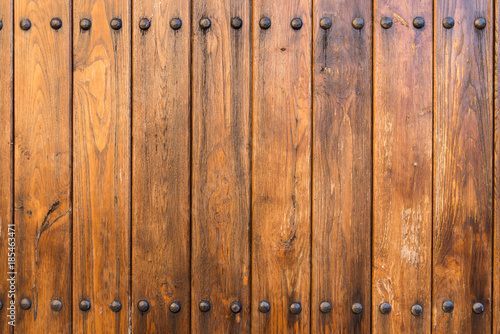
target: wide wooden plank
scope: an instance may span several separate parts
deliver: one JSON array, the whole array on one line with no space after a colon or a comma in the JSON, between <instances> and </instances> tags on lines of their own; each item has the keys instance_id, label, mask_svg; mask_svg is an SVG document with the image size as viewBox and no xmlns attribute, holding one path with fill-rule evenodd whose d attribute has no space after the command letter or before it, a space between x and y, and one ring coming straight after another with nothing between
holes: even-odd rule
<instances>
[{"instance_id":1,"label":"wide wooden plank","mask_svg":"<svg viewBox=\"0 0 500 334\"><path fill-rule=\"evenodd\" d=\"M431 292L432 208L432 64L433 36L432 19L433 5L432 0L405 2L394 0L375 0L374 54L374 148L373 275L372 316L374 333L421 333L429 331L431 324ZM389 303L393 310L388 314L383 314L380 309L381 303ZM389 19L393 26L383 25Z\"/></svg>"},{"instance_id":2,"label":"wide wooden plank","mask_svg":"<svg viewBox=\"0 0 500 334\"><path fill-rule=\"evenodd\" d=\"M132 251L132 332L137 333L188 333L190 328L190 135L190 1L174 1L134 0L133 5L133 122ZM150 304L150 312L142 313L135 306L142 299ZM170 19L180 18L182 25L177 31L170 28ZM179 303L181 308L177 313L170 312L171 303ZM149 20L150 28L143 30L139 26L144 27Z\"/></svg>"},{"instance_id":3,"label":"wide wooden plank","mask_svg":"<svg viewBox=\"0 0 500 334\"><path fill-rule=\"evenodd\" d=\"M9 268L13 261L7 261L15 251L15 249L8 249L13 246L12 237L13 221L13 137L13 34L13 24L12 20L13 2L10 0L0 2L0 50L2 50L2 57L0 57L0 98L0 118L2 121L0 128L0 237L0 272L5 274L4 280L0 280L0 316L2 320L0 323L0 333L10 333L13 328L7 323L12 320L6 316L11 312L8 309L11 300L14 302L13 298L9 298L9 292L11 285L7 273L14 271Z\"/></svg>"},{"instance_id":4,"label":"wide wooden plank","mask_svg":"<svg viewBox=\"0 0 500 334\"><path fill-rule=\"evenodd\" d=\"M131 159L130 71L130 2L126 0L74 0L73 5L74 24L73 28L74 80L74 129L74 241L73 330L77 333L96 332L122 333L128 331L130 299L130 181ZM115 31L111 26L112 19L121 19L123 27ZM81 19L89 19L93 25L87 31L81 28ZM91 303L90 310L84 311L79 308L79 303L85 299ZM123 305L119 312L112 311L110 306L115 300Z\"/></svg>"},{"instance_id":5,"label":"wide wooden plank","mask_svg":"<svg viewBox=\"0 0 500 334\"><path fill-rule=\"evenodd\" d=\"M492 0L466 1L438 0L435 5L435 42L434 149L434 181L433 302L433 331L437 333L487 333L491 331L492 236L493 114L493 34L494 28ZM449 313L444 312L442 306L444 301L452 301L455 309ZM486 20L486 27L482 30L475 27L474 21L481 17ZM442 22L445 17L454 18L454 27L446 29ZM473 313L473 303L482 303L485 311L480 314Z\"/></svg>"},{"instance_id":6,"label":"wide wooden plank","mask_svg":"<svg viewBox=\"0 0 500 334\"><path fill-rule=\"evenodd\" d=\"M365 333L370 331L371 246L372 124L372 4L368 1L339 0L335 1L322 0L314 2L314 108L313 203L312 294L312 333ZM351 312L354 303L362 304L362 313ZM332 311L325 313L326 309L319 306L325 302L331 305ZM354 19L363 19L363 24L354 28L352 23ZM330 29L326 25L327 19L333 23Z\"/></svg>"},{"instance_id":7,"label":"wide wooden plank","mask_svg":"<svg viewBox=\"0 0 500 334\"><path fill-rule=\"evenodd\" d=\"M209 0L193 2L193 112L192 231L192 332L231 333L250 332L250 246L249 242L250 224L250 175L251 115L250 111L251 79L250 43L251 39L251 2L246 0L232 1ZM202 312L199 306L202 301L210 303L210 311ZM210 19L210 27L201 26L199 21L205 18Z\"/></svg>"},{"instance_id":8,"label":"wide wooden plank","mask_svg":"<svg viewBox=\"0 0 500 334\"><path fill-rule=\"evenodd\" d=\"M273 1L255 0L253 4L253 109L252 166L253 170L252 187L252 331L263 333L282 333L286 332L303 333L310 331L311 179L311 129L312 125L311 38L312 20L310 0L281 0ZM260 301L269 301L271 311L264 313L259 311ZM301 29L295 30L290 26L293 18L300 18L303 23ZM260 28L259 22L264 16L270 20L271 26L267 29ZM302 310L297 314L292 314L290 307L293 303L300 303Z\"/></svg>"},{"instance_id":9,"label":"wide wooden plank","mask_svg":"<svg viewBox=\"0 0 500 334\"><path fill-rule=\"evenodd\" d=\"M53 332L62 333L71 331L71 224L72 220L71 187L71 45L71 6L67 1L17 0L15 4L14 20L15 62L15 140L15 204L17 289L16 294L16 322L15 331L19 333L44 333ZM50 305L52 300L59 300L62 304L61 311L52 311ZM50 23L53 18L59 18L63 26L57 30L52 28ZM27 306L32 303L28 310L19 308L21 302Z\"/></svg>"}]
</instances>

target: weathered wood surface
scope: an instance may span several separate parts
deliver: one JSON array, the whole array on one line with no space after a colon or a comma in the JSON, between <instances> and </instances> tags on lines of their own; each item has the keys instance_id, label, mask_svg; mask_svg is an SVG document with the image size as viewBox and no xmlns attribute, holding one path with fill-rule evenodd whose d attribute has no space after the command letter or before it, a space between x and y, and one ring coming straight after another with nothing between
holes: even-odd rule
<instances>
[{"instance_id":1,"label":"weathered wood surface","mask_svg":"<svg viewBox=\"0 0 500 334\"><path fill-rule=\"evenodd\" d=\"M254 8L253 23L253 111L252 165L253 169L252 188L252 330L261 333L272 333L287 332L304 333L310 331L310 266L311 212L311 126L312 122L311 41L312 27L311 0L288 0L270 1L256 0L253 4ZM271 310L267 313L258 312L259 301L269 301ZM271 21L271 27L267 30L259 28L259 20L267 16ZM299 17L304 24L298 31L291 28L291 20ZM289 309L292 303L300 303L302 311L295 316Z\"/></svg>"},{"instance_id":2,"label":"weathered wood surface","mask_svg":"<svg viewBox=\"0 0 500 334\"><path fill-rule=\"evenodd\" d=\"M372 2L343 0L332 1L323 0L314 2L314 55L313 192L312 303L312 333L365 333L370 330L371 248L372 118ZM323 17L332 20L332 28L325 30L319 26ZM354 18L362 18L365 24L360 31L351 25ZM332 311L328 313L321 312L319 306L323 301L332 304ZM363 313L354 314L350 307L355 303L363 305Z\"/></svg>"},{"instance_id":3,"label":"weathered wood surface","mask_svg":"<svg viewBox=\"0 0 500 334\"><path fill-rule=\"evenodd\" d=\"M500 99L500 61L499 48L500 44L498 38L500 31L500 20L496 18L494 26L494 33L496 37L494 39L494 48L495 52L494 61L494 115L494 170L493 189L494 193L493 212L494 225L493 230L493 250L494 254L493 259L493 274L492 317L493 321L492 326L492 333L500 333L500 232L499 228L500 224ZM499 19L500 11L500 4L498 0L494 0L495 17Z\"/></svg>"},{"instance_id":4,"label":"weathered wood surface","mask_svg":"<svg viewBox=\"0 0 500 334\"><path fill-rule=\"evenodd\" d=\"M250 45L251 39L251 1L206 0L193 2L193 35L192 68L193 88L192 105L193 109L192 202L192 331L196 333L208 330L214 333L231 333L248 332L250 328L250 246L249 242L250 228L250 179L251 115L250 111L251 77ZM210 302L211 307L208 312L201 312L198 305L202 301ZM212 25L204 30L199 23L202 18L208 18ZM241 305L241 312L232 313L231 304L236 302ZM241 19L241 28L235 29L231 25L234 18Z\"/></svg>"},{"instance_id":5,"label":"weathered wood surface","mask_svg":"<svg viewBox=\"0 0 500 334\"><path fill-rule=\"evenodd\" d=\"M74 204L73 322L73 332L82 333L99 331L111 333L125 333L129 327L130 287L130 214L131 129L130 94L131 73L130 2L125 0L73 0L73 48L74 86L73 90ZM123 28L113 31L109 22L114 18L122 19ZM78 306L80 301L85 299L92 303L89 311L81 311ZM80 21L85 18L92 20L92 27L88 30L80 29ZM114 300L122 304L122 311L114 313L109 307Z\"/></svg>"},{"instance_id":6,"label":"weathered wood surface","mask_svg":"<svg viewBox=\"0 0 500 334\"><path fill-rule=\"evenodd\" d=\"M433 29L432 0L405 2L390 0L375 0L374 59L374 140L373 259L372 316L374 333L423 333L429 331L431 324L431 292L432 238L432 121L433 117L432 92L433 65L432 58ZM383 302L391 304L392 310L389 314L382 314L378 308ZM384 29L380 23L385 16L393 21L392 27ZM423 308L423 314L416 316L410 312L415 304ZM420 28L414 26L413 22L416 17L424 18L424 26Z\"/></svg>"},{"instance_id":7,"label":"weathered wood surface","mask_svg":"<svg viewBox=\"0 0 500 334\"><path fill-rule=\"evenodd\" d=\"M0 2L0 20L1 24L0 33L0 50L2 50L2 57L0 57L0 101L0 117L1 121L0 130L0 273L4 273L0 283L0 300L3 306L0 312L1 321L0 322L0 333L9 333L13 330L8 324L9 319L7 317L10 300L8 297L10 286L7 273L12 271L9 267L7 259L13 257L9 255L9 243L12 245L11 235L13 226L8 226L14 223L13 216L13 151L13 130L14 126L13 109L13 25L12 17L13 9L13 1L9 0Z\"/></svg>"},{"instance_id":8,"label":"weathered wood surface","mask_svg":"<svg viewBox=\"0 0 500 334\"><path fill-rule=\"evenodd\" d=\"M163 1L160 6L156 0L133 0L133 35L133 128L132 245L132 333L187 333L190 327L190 127L190 30L190 1ZM135 306L141 299L150 302L150 310L143 314ZM171 29L169 23L172 18L181 18L182 26L177 30ZM139 28L140 20L145 18L150 21L151 27L145 31ZM172 302L177 302L182 306L178 313L170 312L169 307Z\"/></svg>"},{"instance_id":9,"label":"weathered wood surface","mask_svg":"<svg viewBox=\"0 0 500 334\"><path fill-rule=\"evenodd\" d=\"M16 333L68 332L71 328L71 232L72 212L71 193L71 137L71 8L67 1L15 0L14 25L15 82L14 91L15 121L15 184L16 266L17 276L16 289ZM53 299L61 300L63 307L60 312L53 312L49 306ZM59 30L51 29L50 22L53 17L61 18L63 25ZM23 311L18 305L23 298L29 298L32 307ZM22 30L19 23L23 19L30 19L31 25L30 30ZM1 323L5 321L3 314Z\"/></svg>"},{"instance_id":10,"label":"weathered wood surface","mask_svg":"<svg viewBox=\"0 0 500 334\"><path fill-rule=\"evenodd\" d=\"M492 240L493 110L493 62L493 0L483 0L472 2L465 0L440 0L435 3L434 96L434 186L433 277L433 319L432 330L436 333L463 333L467 332L486 333L491 332ZM487 25L482 31L474 27L474 20L478 17L485 17ZM452 313L443 312L442 303L447 300L453 301L455 307ZM454 17L455 25L450 29L445 29L441 21L446 17ZM475 302L481 302L485 308L483 314L475 314L472 309Z\"/></svg>"}]
</instances>

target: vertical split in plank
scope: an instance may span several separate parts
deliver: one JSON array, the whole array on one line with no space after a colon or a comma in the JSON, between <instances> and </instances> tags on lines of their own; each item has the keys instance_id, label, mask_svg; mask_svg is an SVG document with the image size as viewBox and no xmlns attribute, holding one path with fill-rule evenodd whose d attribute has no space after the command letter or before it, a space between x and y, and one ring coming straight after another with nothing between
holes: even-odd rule
<instances>
[{"instance_id":1,"label":"vertical split in plank","mask_svg":"<svg viewBox=\"0 0 500 334\"><path fill-rule=\"evenodd\" d=\"M333 3L329 0L314 1L314 103L313 208L312 291L312 333L363 333L370 331L371 251L371 235L372 127L372 1L337 0ZM323 301L332 304L332 312L322 313L318 307ZM355 314L350 310L353 303L360 303L364 308L362 314ZM324 17L333 21L331 29L322 29L319 24ZM359 31L351 24L356 17L364 20L364 26Z\"/></svg>"},{"instance_id":2,"label":"vertical split in plank","mask_svg":"<svg viewBox=\"0 0 500 334\"><path fill-rule=\"evenodd\" d=\"M126 0L74 0L74 37L73 41L74 65L74 202L74 249L73 330L77 333L82 333L99 331L120 333L128 330L129 320L130 228L130 64L130 2ZM109 22L114 18L122 19L123 28L113 31ZM90 311L81 311L78 307L79 302L84 299L91 302ZM85 18L90 19L93 26L88 30L80 29L80 21ZM123 305L121 311L114 313L109 306L115 299Z\"/></svg>"},{"instance_id":3,"label":"vertical split in plank","mask_svg":"<svg viewBox=\"0 0 500 334\"><path fill-rule=\"evenodd\" d=\"M250 43L251 39L251 6L248 0L209 0L193 2L193 152L192 191L192 328L193 332L202 332L209 328L212 332L223 333L249 332L250 328L250 247L249 243L250 209L250 149L251 115L250 111L251 77ZM201 312L198 304L203 300L210 302L211 308L209 312ZM241 19L242 25L240 29L231 28L231 20L237 17ZM203 30L199 23L202 18L208 18L211 22L210 28ZM230 307L233 302L241 303L242 309L239 313L233 313Z\"/></svg>"},{"instance_id":4,"label":"vertical split in plank","mask_svg":"<svg viewBox=\"0 0 500 334\"><path fill-rule=\"evenodd\" d=\"M255 0L253 16L253 136L252 163L253 167L252 192L252 330L261 333L273 333L284 332L305 333L310 331L311 180L311 125L312 121L311 100L311 39L312 17L310 0L279 0L273 1ZM266 313L259 312L259 301L269 301L271 310ZM259 27L259 20L264 17L270 18L271 27L266 30ZM298 31L291 28L291 20L299 17L304 24ZM297 316L290 312L291 303L300 303L302 310Z\"/></svg>"},{"instance_id":5,"label":"vertical split in plank","mask_svg":"<svg viewBox=\"0 0 500 334\"><path fill-rule=\"evenodd\" d=\"M417 1L375 0L374 13L374 165L373 270L372 303L373 329L374 333L420 333L428 331L431 325L431 291L432 239L432 95L433 5L432 0ZM386 301L392 308L391 314L382 314L378 306ZM393 21L393 26L385 30L380 23L385 16ZM424 308L421 316L412 315L411 309L414 304ZM413 20L419 16L426 24L421 28L414 26Z\"/></svg>"},{"instance_id":6,"label":"vertical split in plank","mask_svg":"<svg viewBox=\"0 0 500 334\"><path fill-rule=\"evenodd\" d=\"M188 333L190 326L190 96L190 1L176 1L134 0L132 29L133 33L133 118L132 253L132 332L137 333L151 332L166 333ZM150 311L142 314L135 305L142 299L150 303ZM182 20L182 26L177 30L170 29L169 21L175 18ZM145 31L138 28L142 18L151 21L151 27ZM182 306L178 313L172 313L168 308L173 301Z\"/></svg>"},{"instance_id":7,"label":"vertical split in plank","mask_svg":"<svg viewBox=\"0 0 500 334\"><path fill-rule=\"evenodd\" d=\"M11 258L9 249L12 245L12 240L13 236L8 234L12 232L13 216L13 103L13 24L12 20L13 0L5 0L0 3L0 20L1 24L0 33L0 50L2 50L2 57L0 57L0 101L0 118L1 122L0 129L0 272L3 276L0 280L0 301L4 305L0 311L0 333L8 333L13 329L7 322L11 320L8 318L10 301L9 295L10 283L7 279L10 276L6 273L13 271L8 264L7 258Z\"/></svg>"},{"instance_id":8,"label":"vertical split in plank","mask_svg":"<svg viewBox=\"0 0 500 334\"><path fill-rule=\"evenodd\" d=\"M14 22L15 60L15 201L17 291L16 296L16 332L23 333L69 332L71 328L71 177L71 45L71 7L68 1L17 0L15 4ZM52 299L61 300L63 307L60 312L52 312L50 305ZM51 29L50 22L54 17L61 18L63 25L59 30ZM21 310L18 303L24 298L29 298L32 304L30 310ZM30 30L21 30L19 22L28 18L32 24Z\"/></svg>"},{"instance_id":9,"label":"vertical split in plank","mask_svg":"<svg viewBox=\"0 0 500 334\"><path fill-rule=\"evenodd\" d=\"M491 331L492 233L492 189L493 115L492 111L493 87L493 33L495 24L493 20L493 0L466 1L437 0L435 10L435 42L434 171L434 238L433 261L434 268L433 283L433 331L437 333L469 332L486 333ZM482 31L474 27L474 20L479 17L485 17L487 25ZM450 313L443 312L442 303L447 300L454 302L454 311ZM474 314L472 307L475 302L483 303L485 310L482 314ZM444 28L442 22L445 17L453 17L455 24L451 29Z\"/></svg>"}]
</instances>

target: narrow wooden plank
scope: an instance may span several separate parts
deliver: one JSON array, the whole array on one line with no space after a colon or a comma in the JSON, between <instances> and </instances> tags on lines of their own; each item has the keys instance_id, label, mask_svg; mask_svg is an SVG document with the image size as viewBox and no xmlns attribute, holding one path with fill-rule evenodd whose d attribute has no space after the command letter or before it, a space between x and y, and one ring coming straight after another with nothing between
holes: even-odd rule
<instances>
[{"instance_id":1,"label":"narrow wooden plank","mask_svg":"<svg viewBox=\"0 0 500 334\"><path fill-rule=\"evenodd\" d=\"M214 333L229 333L250 332L250 246L249 242L250 212L250 125L251 66L250 55L251 27L251 2L246 0L231 1L208 0L193 2L193 124L192 227L192 331L197 333L209 330ZM200 312L199 305L201 301L208 301L211 306L210 312ZM242 27L237 30L231 26L232 18L241 18ZM209 29L203 29L198 22L207 17L211 23ZM238 313L232 313L231 303L240 303L242 310Z\"/></svg>"},{"instance_id":2,"label":"narrow wooden plank","mask_svg":"<svg viewBox=\"0 0 500 334\"><path fill-rule=\"evenodd\" d=\"M365 333L370 331L371 250L372 124L372 4L368 1L339 0L335 1L322 0L314 2L314 98L313 201L312 296L312 333ZM320 306L324 301L331 304L333 311L328 313L320 312ZM356 315L350 309L355 302L363 305L363 312ZM355 18L363 19L363 27L359 30L354 28L352 23ZM331 29L325 29L320 26L325 18L332 21Z\"/></svg>"},{"instance_id":3,"label":"narrow wooden plank","mask_svg":"<svg viewBox=\"0 0 500 334\"><path fill-rule=\"evenodd\" d=\"M372 311L373 333L422 333L430 330L431 323L431 305L432 195L432 60L433 40L432 17L433 5L432 0L419 1L410 3L393 0L375 0L374 51L374 155L373 280ZM383 303L389 303L392 308L391 314L382 314L379 307ZM381 26L385 16L394 22L388 29ZM424 19L424 26L420 28L415 26L413 22L416 17ZM412 315L413 305L423 308L422 315Z\"/></svg>"},{"instance_id":4,"label":"narrow wooden plank","mask_svg":"<svg viewBox=\"0 0 500 334\"><path fill-rule=\"evenodd\" d=\"M13 327L8 322L12 320L7 317L10 313L9 307L11 299L14 303L14 298L9 297L9 293L11 285L7 278L9 278L8 272L12 272L10 266L13 259L12 253L15 253L15 244L12 244L12 237L13 221L13 132L13 29L12 17L13 5L12 0L0 2L0 50L2 50L2 57L0 57L0 97L0 118L2 121L0 128L0 240L0 272L5 274L4 279L0 280L0 301L2 306L0 310L0 316L2 320L0 323L0 333L10 333ZM10 249L13 245L14 249Z\"/></svg>"},{"instance_id":5,"label":"narrow wooden plank","mask_svg":"<svg viewBox=\"0 0 500 334\"><path fill-rule=\"evenodd\" d=\"M487 333L491 331L492 236L493 114L493 63L493 0L466 1L438 0L435 9L435 48L434 165L434 232L433 267L433 331L437 333L464 333L468 332ZM474 20L479 17L486 18L486 26L482 31L474 27ZM448 300L454 302L454 310L450 313L443 312L442 303ZM446 17L453 17L455 24L453 28L445 29L441 21ZM472 305L477 302L483 303L485 310L482 314L474 314Z\"/></svg>"},{"instance_id":6,"label":"narrow wooden plank","mask_svg":"<svg viewBox=\"0 0 500 334\"><path fill-rule=\"evenodd\" d=\"M130 111L130 30L130 2L126 0L74 0L74 37L73 41L74 65L74 131L74 243L73 332L82 333L99 331L120 333L127 332L129 327L130 290L130 165L131 118ZM116 30L111 29L110 23L113 18L121 19L123 28ZM78 306L81 300L91 301L90 311L81 311ZM80 29L81 19L90 19L93 26L88 30ZM109 307L114 300L122 304L122 311L114 313Z\"/></svg>"},{"instance_id":7,"label":"narrow wooden plank","mask_svg":"<svg viewBox=\"0 0 500 334\"><path fill-rule=\"evenodd\" d=\"M311 179L311 101L312 86L311 77L312 25L311 0L283 0L271 1L257 0L252 3L254 7L253 18L253 109L252 164L253 168L252 191L252 331L263 333L282 333L286 332L305 333L310 331ZM291 20L299 17L304 24L300 30L291 29ZM270 302L270 311L266 313L259 312L259 301ZM265 17L270 18L271 24L268 30L260 28L259 21ZM292 303L300 303L302 310L298 315L291 314L290 307Z\"/></svg>"},{"instance_id":8,"label":"narrow wooden plank","mask_svg":"<svg viewBox=\"0 0 500 334\"><path fill-rule=\"evenodd\" d=\"M16 322L15 331L19 333L44 333L53 332L62 333L71 331L71 230L72 215L71 192L71 60L71 6L67 1L17 0L15 4L14 22L15 60L15 102L15 202L17 291L16 296ZM53 299L61 300L63 309L58 312L51 311L50 304ZM62 26L59 30L52 29L50 24L51 18L61 18ZM20 301L27 297L31 302L31 308L23 310L19 307ZM20 20L29 20L31 24L30 30L21 30Z\"/></svg>"},{"instance_id":9,"label":"narrow wooden plank","mask_svg":"<svg viewBox=\"0 0 500 334\"><path fill-rule=\"evenodd\" d=\"M137 333L188 333L190 328L190 100L190 1L178 1L134 0L132 29L133 35L133 165L132 268L132 332ZM150 311L142 314L135 306L141 299L150 302ZM169 21L178 17L182 22L181 29L171 30ZM151 26L148 30L141 30L139 26L141 19L149 19ZM178 302L182 309L177 313L170 312L169 307L172 302Z\"/></svg>"},{"instance_id":10,"label":"narrow wooden plank","mask_svg":"<svg viewBox=\"0 0 500 334\"><path fill-rule=\"evenodd\" d=\"M493 181L494 201L493 211L494 215L493 240L494 243L493 248L494 253L493 258L493 300L492 305L493 333L500 333L500 229L499 231L500 223L500 103L499 99L500 95L500 61L499 48L500 44L498 38L500 35L500 20L496 19L494 29L495 27L494 49L495 53L494 62L494 147L494 177ZM500 4L498 0L494 1L495 18L500 18Z\"/></svg>"}]
</instances>

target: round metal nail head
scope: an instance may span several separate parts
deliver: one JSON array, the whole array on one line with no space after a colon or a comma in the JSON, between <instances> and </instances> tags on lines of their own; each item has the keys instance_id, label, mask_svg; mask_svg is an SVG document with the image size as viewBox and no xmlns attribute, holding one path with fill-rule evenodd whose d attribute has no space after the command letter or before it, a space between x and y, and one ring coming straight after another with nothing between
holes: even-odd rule
<instances>
[{"instance_id":1,"label":"round metal nail head","mask_svg":"<svg viewBox=\"0 0 500 334\"><path fill-rule=\"evenodd\" d=\"M171 29L175 30L179 30L180 29L182 25L182 21L178 18L173 18L172 20L171 18L170 25Z\"/></svg>"},{"instance_id":2,"label":"round metal nail head","mask_svg":"<svg viewBox=\"0 0 500 334\"><path fill-rule=\"evenodd\" d=\"M485 28L486 26L486 21L483 17L475 19L474 24L477 29L481 30Z\"/></svg>"},{"instance_id":3,"label":"round metal nail head","mask_svg":"<svg viewBox=\"0 0 500 334\"><path fill-rule=\"evenodd\" d=\"M140 300L137 305L138 310L143 313L148 311L149 309L149 304L148 302L144 300Z\"/></svg>"},{"instance_id":4,"label":"round metal nail head","mask_svg":"<svg viewBox=\"0 0 500 334\"><path fill-rule=\"evenodd\" d=\"M62 20L59 18L53 18L50 22L50 26L55 30L59 30L62 26Z\"/></svg>"},{"instance_id":5,"label":"round metal nail head","mask_svg":"<svg viewBox=\"0 0 500 334\"><path fill-rule=\"evenodd\" d=\"M295 315L300 314L302 310L302 308L300 304L298 303L292 303L290 306L290 312Z\"/></svg>"},{"instance_id":6,"label":"round metal nail head","mask_svg":"<svg viewBox=\"0 0 500 334\"><path fill-rule=\"evenodd\" d=\"M355 29L360 30L364 27L364 20L360 18L356 18L352 21L352 25Z\"/></svg>"},{"instance_id":7,"label":"round metal nail head","mask_svg":"<svg viewBox=\"0 0 500 334\"><path fill-rule=\"evenodd\" d=\"M235 17L231 19L231 27L235 29L239 29L241 28L243 23L242 19L238 17Z\"/></svg>"},{"instance_id":8,"label":"round metal nail head","mask_svg":"<svg viewBox=\"0 0 500 334\"><path fill-rule=\"evenodd\" d=\"M451 313L454 309L454 306L453 302L449 301L444 301L442 305L442 310L447 313Z\"/></svg>"},{"instance_id":9,"label":"round metal nail head","mask_svg":"<svg viewBox=\"0 0 500 334\"><path fill-rule=\"evenodd\" d=\"M31 21L28 19L22 19L20 22L20 26L22 30L26 31L30 29L31 27Z\"/></svg>"},{"instance_id":10,"label":"round metal nail head","mask_svg":"<svg viewBox=\"0 0 500 334\"><path fill-rule=\"evenodd\" d=\"M392 19L391 19L388 17L383 17L380 22L382 28L387 29L391 28L393 24Z\"/></svg>"},{"instance_id":11,"label":"round metal nail head","mask_svg":"<svg viewBox=\"0 0 500 334\"><path fill-rule=\"evenodd\" d=\"M116 313L121 311L122 307L122 305L120 301L114 300L116 301L111 302L110 307L111 310Z\"/></svg>"},{"instance_id":12,"label":"round metal nail head","mask_svg":"<svg viewBox=\"0 0 500 334\"><path fill-rule=\"evenodd\" d=\"M363 310L363 306L359 303L354 303L351 308L352 312L355 314L361 314Z\"/></svg>"},{"instance_id":13,"label":"round metal nail head","mask_svg":"<svg viewBox=\"0 0 500 334\"><path fill-rule=\"evenodd\" d=\"M293 18L291 22L291 26L294 30L298 30L301 29L301 28L303 24L301 19L299 18L295 18L294 19Z\"/></svg>"},{"instance_id":14,"label":"round metal nail head","mask_svg":"<svg viewBox=\"0 0 500 334\"><path fill-rule=\"evenodd\" d=\"M26 298L22 298L24 299L21 299L20 304L20 308L24 310L27 310L31 308L31 303L30 299Z\"/></svg>"},{"instance_id":15,"label":"round metal nail head","mask_svg":"<svg viewBox=\"0 0 500 334\"><path fill-rule=\"evenodd\" d=\"M151 22L146 18L142 18L139 22L139 28L144 31L149 29L151 26Z\"/></svg>"},{"instance_id":16,"label":"round metal nail head","mask_svg":"<svg viewBox=\"0 0 500 334\"><path fill-rule=\"evenodd\" d=\"M379 304L379 311L383 314L389 314L391 312L392 308L390 304L386 302Z\"/></svg>"},{"instance_id":17,"label":"round metal nail head","mask_svg":"<svg viewBox=\"0 0 500 334\"><path fill-rule=\"evenodd\" d=\"M181 310L181 306L179 302L172 302L169 307L169 310L173 313L177 313Z\"/></svg>"},{"instance_id":18,"label":"round metal nail head","mask_svg":"<svg viewBox=\"0 0 500 334\"><path fill-rule=\"evenodd\" d=\"M269 29L271 26L271 20L269 18L265 17L264 17L260 19L259 24L260 27L265 30Z\"/></svg>"},{"instance_id":19,"label":"round metal nail head","mask_svg":"<svg viewBox=\"0 0 500 334\"><path fill-rule=\"evenodd\" d=\"M331 19L325 17L320 20L320 26L323 30L327 30L331 28L332 24L332 23Z\"/></svg>"},{"instance_id":20,"label":"round metal nail head","mask_svg":"<svg viewBox=\"0 0 500 334\"><path fill-rule=\"evenodd\" d=\"M425 22L424 18L420 17L415 17L413 21L413 26L417 29L421 29L425 26Z\"/></svg>"},{"instance_id":21,"label":"round metal nail head","mask_svg":"<svg viewBox=\"0 0 500 334\"><path fill-rule=\"evenodd\" d=\"M258 306L259 311L262 313L268 313L270 310L270 306L269 302L265 301L261 301Z\"/></svg>"},{"instance_id":22,"label":"round metal nail head","mask_svg":"<svg viewBox=\"0 0 500 334\"><path fill-rule=\"evenodd\" d=\"M443 19L443 27L447 29L449 29L453 28L454 24L454 19L450 17L447 17Z\"/></svg>"},{"instance_id":23,"label":"round metal nail head","mask_svg":"<svg viewBox=\"0 0 500 334\"><path fill-rule=\"evenodd\" d=\"M325 301L320 304L319 308L321 312L326 314L327 313L331 312L332 308L332 307L330 303Z\"/></svg>"},{"instance_id":24,"label":"round metal nail head","mask_svg":"<svg viewBox=\"0 0 500 334\"><path fill-rule=\"evenodd\" d=\"M203 300L199 303L199 307L200 311L204 312L208 312L211 308L211 306L209 302L205 300Z\"/></svg>"},{"instance_id":25,"label":"round metal nail head","mask_svg":"<svg viewBox=\"0 0 500 334\"><path fill-rule=\"evenodd\" d=\"M58 312L61 311L62 307L62 302L60 300L54 299L56 300L52 300L50 304L50 309L51 307L52 311Z\"/></svg>"},{"instance_id":26,"label":"round metal nail head","mask_svg":"<svg viewBox=\"0 0 500 334\"><path fill-rule=\"evenodd\" d=\"M90 310L91 306L91 305L90 301L86 300L82 300L81 302L80 300L79 307L81 311L86 311Z\"/></svg>"},{"instance_id":27,"label":"round metal nail head","mask_svg":"<svg viewBox=\"0 0 500 334\"><path fill-rule=\"evenodd\" d=\"M3 23L0 19L0 29L1 31L3 27Z\"/></svg>"},{"instance_id":28,"label":"round metal nail head","mask_svg":"<svg viewBox=\"0 0 500 334\"><path fill-rule=\"evenodd\" d=\"M118 30L122 28L122 20L118 18L113 18L110 23L111 28L114 30Z\"/></svg>"},{"instance_id":29,"label":"round metal nail head","mask_svg":"<svg viewBox=\"0 0 500 334\"><path fill-rule=\"evenodd\" d=\"M473 312L476 314L480 314L484 312L484 308L485 309L483 304L478 302L473 304Z\"/></svg>"},{"instance_id":30,"label":"round metal nail head","mask_svg":"<svg viewBox=\"0 0 500 334\"><path fill-rule=\"evenodd\" d=\"M210 29L211 23L210 19L206 18L202 18L199 23L200 27L204 30L208 29L209 27Z\"/></svg>"},{"instance_id":31,"label":"round metal nail head","mask_svg":"<svg viewBox=\"0 0 500 334\"><path fill-rule=\"evenodd\" d=\"M423 312L423 309L421 305L417 304L416 304L411 307L411 314L415 316L421 316Z\"/></svg>"},{"instance_id":32,"label":"round metal nail head","mask_svg":"<svg viewBox=\"0 0 500 334\"><path fill-rule=\"evenodd\" d=\"M230 306L231 311L236 314L241 312L242 308L241 304L239 302L235 301L236 302L232 302Z\"/></svg>"},{"instance_id":33,"label":"round metal nail head","mask_svg":"<svg viewBox=\"0 0 500 334\"><path fill-rule=\"evenodd\" d=\"M92 25L92 23L89 19L85 18L80 21L80 28L85 31L90 29Z\"/></svg>"}]
</instances>

